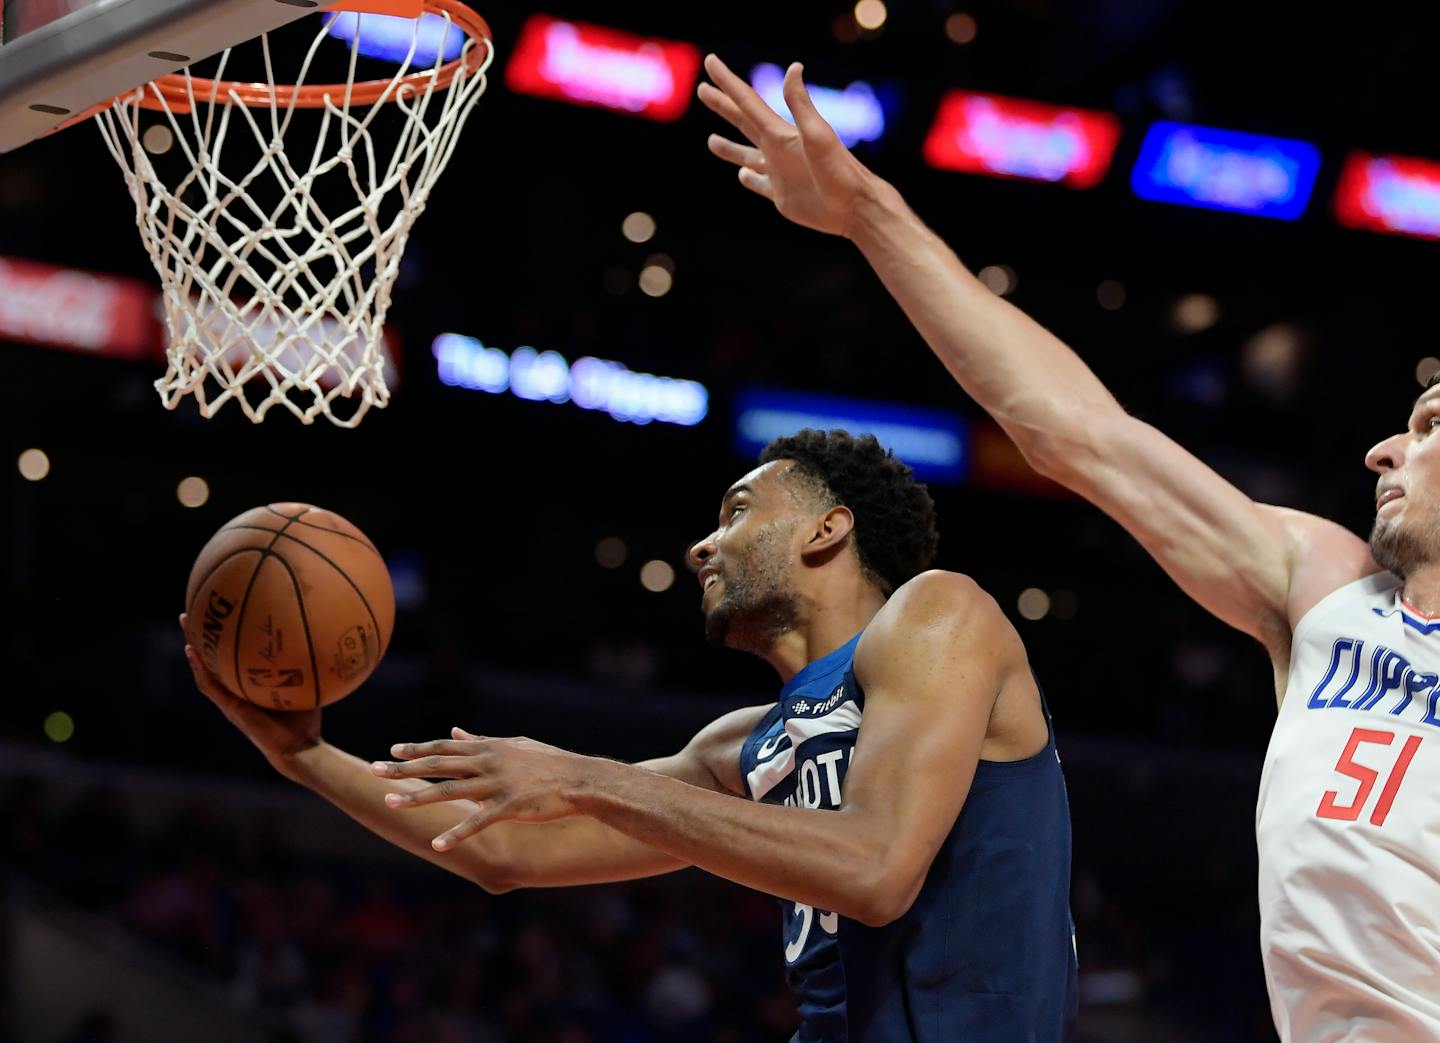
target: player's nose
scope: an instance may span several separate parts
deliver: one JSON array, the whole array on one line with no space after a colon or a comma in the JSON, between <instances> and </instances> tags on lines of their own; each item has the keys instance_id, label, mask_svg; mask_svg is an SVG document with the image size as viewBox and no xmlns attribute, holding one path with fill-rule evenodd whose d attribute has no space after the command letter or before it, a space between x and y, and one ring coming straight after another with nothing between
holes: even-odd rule
<instances>
[{"instance_id":1,"label":"player's nose","mask_svg":"<svg viewBox=\"0 0 1440 1043\"><path fill-rule=\"evenodd\" d=\"M1365 463L1368 469L1381 474L1399 467L1404 463L1406 449L1409 437L1407 433L1399 433L1383 440L1371 448L1366 454Z\"/></svg>"},{"instance_id":2,"label":"player's nose","mask_svg":"<svg viewBox=\"0 0 1440 1043\"><path fill-rule=\"evenodd\" d=\"M705 537L690 546L686 554L686 561L692 571L698 571L717 551L716 542L716 532L713 531Z\"/></svg>"}]
</instances>

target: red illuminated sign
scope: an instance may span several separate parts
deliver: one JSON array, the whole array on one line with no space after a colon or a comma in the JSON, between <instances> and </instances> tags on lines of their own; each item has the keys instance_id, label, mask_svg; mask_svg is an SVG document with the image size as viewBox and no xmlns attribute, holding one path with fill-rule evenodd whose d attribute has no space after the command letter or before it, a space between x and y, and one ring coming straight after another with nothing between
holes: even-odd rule
<instances>
[{"instance_id":1,"label":"red illuminated sign","mask_svg":"<svg viewBox=\"0 0 1440 1043\"><path fill-rule=\"evenodd\" d=\"M1375 155L1356 151L1348 156L1337 187L1334 205L1337 220L1349 227L1440 240L1440 162L1408 157Z\"/></svg>"},{"instance_id":2,"label":"red illuminated sign","mask_svg":"<svg viewBox=\"0 0 1440 1043\"><path fill-rule=\"evenodd\" d=\"M940 169L1062 183L1074 188L1089 188L1100 182L1108 170L1120 132L1120 120L1107 112L1061 107L1006 97L956 90L945 95L924 146L925 161Z\"/></svg>"},{"instance_id":3,"label":"red illuminated sign","mask_svg":"<svg viewBox=\"0 0 1440 1043\"><path fill-rule=\"evenodd\" d=\"M660 121L675 121L686 111L694 90L701 59L699 48L687 43L645 38L598 26L535 15L525 23L506 71L506 84L515 92L603 107Z\"/></svg>"},{"instance_id":4,"label":"red illuminated sign","mask_svg":"<svg viewBox=\"0 0 1440 1043\"><path fill-rule=\"evenodd\" d=\"M155 311L159 295L153 286L134 280L99 275L27 261L0 258L0 339L37 343L116 358L147 359L160 354L162 339Z\"/></svg>"}]
</instances>

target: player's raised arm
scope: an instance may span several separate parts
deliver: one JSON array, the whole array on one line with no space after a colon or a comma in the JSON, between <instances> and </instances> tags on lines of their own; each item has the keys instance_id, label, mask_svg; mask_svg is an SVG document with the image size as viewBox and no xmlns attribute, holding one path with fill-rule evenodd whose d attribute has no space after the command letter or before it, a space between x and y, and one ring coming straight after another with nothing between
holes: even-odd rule
<instances>
[{"instance_id":1,"label":"player's raised arm","mask_svg":"<svg viewBox=\"0 0 1440 1043\"><path fill-rule=\"evenodd\" d=\"M742 185L774 202L781 214L802 225L847 237L856 244L955 380L1004 428L1035 468L1097 504L1136 537L1185 591L1216 616L1284 653L1293 623L1330 590L1375 569L1363 542L1338 526L1306 515L1259 505L1163 433L1126 413L1075 352L1028 316L984 287L908 207L897 191L855 159L812 105L796 64L785 73L785 96L797 126L777 116L752 89L712 55L705 66L714 83L702 85L700 98L747 139L743 143L712 135L710 151L738 166Z\"/></svg>"},{"instance_id":2,"label":"player's raised arm","mask_svg":"<svg viewBox=\"0 0 1440 1043\"><path fill-rule=\"evenodd\" d=\"M210 677L192 649L186 648L197 686L253 743L280 774L314 791L377 835L403 849L497 893L521 887L558 886L617 881L655 875L684 868L688 864L589 818L573 816L541 824L505 823L455 852L440 852L431 841L481 812L481 807L463 797L403 811L386 805L387 796L431 788L421 779L432 776L431 764L415 762L407 777L378 778L371 763L325 742L320 736L320 711L289 713L269 711L232 696ZM739 746L767 707L755 707L731 712L704 728L680 753L636 765L705 789L735 792L742 788L737 771ZM453 741L465 743L464 732ZM417 756L435 756L428 749Z\"/></svg>"}]
</instances>

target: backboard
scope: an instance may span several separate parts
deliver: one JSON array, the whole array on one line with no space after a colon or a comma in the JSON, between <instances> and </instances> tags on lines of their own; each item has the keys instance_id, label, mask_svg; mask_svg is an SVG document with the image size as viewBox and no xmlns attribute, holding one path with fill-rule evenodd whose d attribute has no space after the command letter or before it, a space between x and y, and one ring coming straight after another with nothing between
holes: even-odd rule
<instances>
[{"instance_id":1,"label":"backboard","mask_svg":"<svg viewBox=\"0 0 1440 1043\"><path fill-rule=\"evenodd\" d=\"M23 146L99 103L242 42L333 5L337 0L0 0L0 154Z\"/></svg>"}]
</instances>

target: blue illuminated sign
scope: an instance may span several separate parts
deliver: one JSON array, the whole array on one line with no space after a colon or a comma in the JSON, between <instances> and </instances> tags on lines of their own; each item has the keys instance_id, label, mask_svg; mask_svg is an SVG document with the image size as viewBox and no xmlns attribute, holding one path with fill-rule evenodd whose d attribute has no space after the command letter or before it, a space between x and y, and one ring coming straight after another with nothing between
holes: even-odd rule
<instances>
[{"instance_id":1,"label":"blue illuminated sign","mask_svg":"<svg viewBox=\"0 0 1440 1043\"><path fill-rule=\"evenodd\" d=\"M884 107L872 86L864 81L856 81L841 90L807 83L807 89L817 110L831 125L847 148L861 141L874 142L882 136L886 125ZM794 119L783 96L784 70L777 64L763 63L754 67L751 74L751 85L764 101L782 117L793 124Z\"/></svg>"},{"instance_id":2,"label":"blue illuminated sign","mask_svg":"<svg viewBox=\"0 0 1440 1043\"><path fill-rule=\"evenodd\" d=\"M638 424L656 421L687 426L698 424L708 413L708 390L698 382L631 371L621 363L587 356L570 363L559 353L520 346L512 354L486 345L475 338L447 332L437 337L432 346L441 383L494 394L507 393L526 400L573 404L583 409L604 412L616 420Z\"/></svg>"},{"instance_id":3,"label":"blue illuminated sign","mask_svg":"<svg viewBox=\"0 0 1440 1043\"><path fill-rule=\"evenodd\" d=\"M360 55L400 63L404 62L413 45L414 51L409 64L419 67L433 67L438 60L449 61L459 56L466 38L462 30L438 15L426 13L417 19L375 14L337 13L330 21L326 32L331 36L354 44Z\"/></svg>"},{"instance_id":4,"label":"blue illuminated sign","mask_svg":"<svg viewBox=\"0 0 1440 1043\"><path fill-rule=\"evenodd\" d=\"M1163 121L1150 126L1131 176L1132 190L1143 199L1243 213L1292 221L1302 215L1311 194L1320 163L1320 151L1308 142Z\"/></svg>"},{"instance_id":5,"label":"blue illuminated sign","mask_svg":"<svg viewBox=\"0 0 1440 1043\"><path fill-rule=\"evenodd\" d=\"M740 454L753 457L771 440L807 428L826 430L838 428L856 435L872 434L924 480L953 484L964 480L968 456L966 430L960 417L951 413L904 404L771 389L747 389L737 396L734 419L734 440Z\"/></svg>"}]
</instances>

